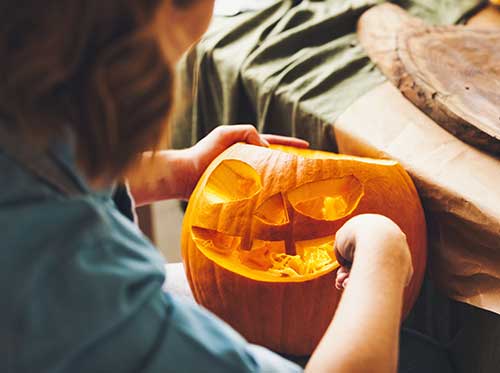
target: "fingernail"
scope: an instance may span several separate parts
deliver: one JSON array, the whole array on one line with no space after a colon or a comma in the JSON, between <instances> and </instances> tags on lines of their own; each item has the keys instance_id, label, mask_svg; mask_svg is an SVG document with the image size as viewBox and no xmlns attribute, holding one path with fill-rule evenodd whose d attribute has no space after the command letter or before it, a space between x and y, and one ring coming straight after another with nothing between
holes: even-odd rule
<instances>
[{"instance_id":1,"label":"fingernail","mask_svg":"<svg viewBox=\"0 0 500 373\"><path fill-rule=\"evenodd\" d=\"M270 143L265 139L261 137L260 138L260 139L262 146L267 147L271 146L270 145Z\"/></svg>"}]
</instances>

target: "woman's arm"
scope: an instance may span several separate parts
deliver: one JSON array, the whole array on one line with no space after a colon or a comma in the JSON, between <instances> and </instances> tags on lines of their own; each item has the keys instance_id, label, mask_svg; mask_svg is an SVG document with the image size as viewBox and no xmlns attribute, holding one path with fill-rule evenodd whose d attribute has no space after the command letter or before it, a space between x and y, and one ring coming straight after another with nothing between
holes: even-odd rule
<instances>
[{"instance_id":1,"label":"woman's arm","mask_svg":"<svg viewBox=\"0 0 500 373\"><path fill-rule=\"evenodd\" d=\"M349 281L333 320L306 367L306 371L313 372L327 371L332 372L395 372L397 368L399 333L401 318L403 291L412 274L411 258L405 235L394 222L379 215L360 215L347 222L337 233L335 246L338 253L345 261L352 262L349 277ZM345 275L341 275L342 279L345 283Z\"/></svg>"},{"instance_id":2,"label":"woman's arm","mask_svg":"<svg viewBox=\"0 0 500 373\"><path fill-rule=\"evenodd\" d=\"M168 199L188 199L192 185L191 181L194 177L194 167L192 158L189 149L181 150L162 150L155 153L151 152L146 152L142 154L141 158L135 168L128 173L127 178L130 188L131 193L137 206L148 204L158 201Z\"/></svg>"},{"instance_id":3,"label":"woman's arm","mask_svg":"<svg viewBox=\"0 0 500 373\"><path fill-rule=\"evenodd\" d=\"M137 206L167 199L188 199L196 184L204 171L215 158L226 149L237 142L244 142L254 145L267 146L271 143L305 148L309 144L304 140L274 135L260 135L252 125L233 125L229 126L219 126L190 149L160 151L155 153L147 152L143 154L137 166L127 174L127 178L129 182L131 191Z\"/></svg>"}]
</instances>

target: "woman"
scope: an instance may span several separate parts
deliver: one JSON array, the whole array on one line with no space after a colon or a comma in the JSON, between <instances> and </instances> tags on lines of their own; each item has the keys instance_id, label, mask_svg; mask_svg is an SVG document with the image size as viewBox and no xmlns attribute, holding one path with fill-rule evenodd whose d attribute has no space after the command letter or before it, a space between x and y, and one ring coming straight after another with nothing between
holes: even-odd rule
<instances>
[{"instance_id":1,"label":"woman","mask_svg":"<svg viewBox=\"0 0 500 373\"><path fill-rule=\"evenodd\" d=\"M4 0L0 6L0 166L2 181L0 188L0 224L2 235L1 285L0 372L242 372L247 371L274 372L301 371L298 366L261 347L246 343L234 330L203 309L182 303L161 290L164 278L162 258L132 222L119 212L111 196L118 182L127 176L135 202L141 204L169 198L188 198L198 178L213 158L237 140L263 146L276 142L297 146L307 146L302 140L259 135L252 126L220 127L189 150L156 152L154 164L149 153L165 136L167 119L173 107L173 68L180 57L207 29L214 0L62 0L46 2L31 0ZM404 234L389 219L367 214L351 220L337 233L336 249L346 266L339 274L336 286L343 287L350 280L334 320L308 363L307 372L387 372L396 370L402 292L411 275L411 261Z\"/></svg>"}]
</instances>

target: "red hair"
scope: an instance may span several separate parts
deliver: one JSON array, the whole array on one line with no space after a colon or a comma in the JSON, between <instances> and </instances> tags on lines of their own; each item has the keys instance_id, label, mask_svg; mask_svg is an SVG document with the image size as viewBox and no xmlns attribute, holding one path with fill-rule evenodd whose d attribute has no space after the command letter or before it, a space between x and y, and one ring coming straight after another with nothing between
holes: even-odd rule
<instances>
[{"instance_id":1,"label":"red hair","mask_svg":"<svg viewBox=\"0 0 500 373\"><path fill-rule=\"evenodd\" d=\"M0 10L0 113L10 119L16 129L25 133L30 141L38 141L54 136L63 126L70 126L76 136L78 158L88 176L93 177L105 175L115 177L122 174L140 152L154 147L167 131L166 119L173 102L173 71L164 60L154 27L156 11L162 0L57 0L49 1L27 0L3 0Z\"/></svg>"}]
</instances>

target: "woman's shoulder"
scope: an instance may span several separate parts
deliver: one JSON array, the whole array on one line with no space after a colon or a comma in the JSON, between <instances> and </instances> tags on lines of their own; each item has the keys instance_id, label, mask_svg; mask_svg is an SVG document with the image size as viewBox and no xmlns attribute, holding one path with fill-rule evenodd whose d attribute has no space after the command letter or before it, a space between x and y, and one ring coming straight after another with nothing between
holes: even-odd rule
<instances>
[{"instance_id":1,"label":"woman's shoulder","mask_svg":"<svg viewBox=\"0 0 500 373\"><path fill-rule=\"evenodd\" d=\"M43 183L17 167L0 154L0 171L6 171L7 181L0 183L0 225L2 229L2 254L0 283L6 284L15 281L22 286L29 286L30 279L38 276L38 280L55 272L75 273L79 271L91 271L101 265L111 272L116 271L124 273L132 267L131 274L138 269L163 277L163 262L161 256L136 225L118 211L110 194L86 193L70 196L65 196L52 190ZM90 263L96 267L85 267Z\"/></svg>"},{"instance_id":2,"label":"woman's shoulder","mask_svg":"<svg viewBox=\"0 0 500 373\"><path fill-rule=\"evenodd\" d=\"M0 325L6 338L12 341L11 348L15 363L29 364L33 361L41 362L51 367L57 362L75 356L74 352L88 351L88 344L106 336L113 336L118 329L128 331L127 320L134 320L135 315L141 315L153 306L144 305L156 294L161 294L161 287L164 281L164 268L160 255L132 222L117 211L111 197L89 193L72 196L63 196L50 190L42 191L43 183L17 174L18 179L7 188L0 185L0 195L6 190L10 196L3 196L0 205L1 246L0 283L2 318Z\"/></svg>"},{"instance_id":3,"label":"woman's shoulder","mask_svg":"<svg viewBox=\"0 0 500 373\"><path fill-rule=\"evenodd\" d=\"M20 249L25 246L28 251L35 248L39 252L45 248L55 254L61 251L66 253L70 247L76 250L103 244L121 246L125 249L132 247L138 249L154 250L153 246L141 232L138 227L118 210L110 193L94 193L90 192L69 196L61 195L29 175L24 175L12 172L5 182L0 183L0 226L4 227L3 241L10 240L9 245ZM2 161L0 156L0 166Z\"/></svg>"},{"instance_id":4,"label":"woman's shoulder","mask_svg":"<svg viewBox=\"0 0 500 373\"><path fill-rule=\"evenodd\" d=\"M49 186L37 179L34 175L27 172L14 160L8 156L0 149L0 173L2 176L2 181L0 184L0 212L3 205L11 204L25 199L35 200L44 199L54 193Z\"/></svg>"},{"instance_id":5,"label":"woman's shoulder","mask_svg":"<svg viewBox=\"0 0 500 373\"><path fill-rule=\"evenodd\" d=\"M104 199L96 195L83 193L72 196L66 196L54 189L42 179L38 177L1 152L0 153L0 171L3 179L0 185L0 222L8 228L8 233L13 234L17 233L23 237L24 232L29 231L31 236L42 235L54 235L53 229L57 226L61 234L72 225L79 225L79 230L92 230L95 235L101 226L104 231L112 224L110 219L106 217L109 213Z\"/></svg>"}]
</instances>

